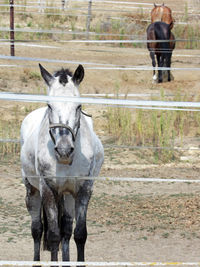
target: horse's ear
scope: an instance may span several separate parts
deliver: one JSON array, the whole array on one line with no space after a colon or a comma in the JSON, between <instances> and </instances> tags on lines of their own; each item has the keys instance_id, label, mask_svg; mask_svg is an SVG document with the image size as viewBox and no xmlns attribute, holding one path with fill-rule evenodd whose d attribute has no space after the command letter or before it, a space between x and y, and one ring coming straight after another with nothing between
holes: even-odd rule
<instances>
[{"instance_id":1,"label":"horse's ear","mask_svg":"<svg viewBox=\"0 0 200 267\"><path fill-rule=\"evenodd\" d=\"M156 3L154 3L154 7L157 7Z\"/></svg>"},{"instance_id":2,"label":"horse's ear","mask_svg":"<svg viewBox=\"0 0 200 267\"><path fill-rule=\"evenodd\" d=\"M163 6L165 6L164 1L162 5Z\"/></svg>"},{"instance_id":3,"label":"horse's ear","mask_svg":"<svg viewBox=\"0 0 200 267\"><path fill-rule=\"evenodd\" d=\"M53 77L39 62L40 71L43 78L48 86L50 86L51 82L53 78Z\"/></svg>"},{"instance_id":4,"label":"horse's ear","mask_svg":"<svg viewBox=\"0 0 200 267\"><path fill-rule=\"evenodd\" d=\"M84 69L82 65L79 65L76 70L72 78L73 82L78 85L80 84L84 77Z\"/></svg>"}]
</instances>

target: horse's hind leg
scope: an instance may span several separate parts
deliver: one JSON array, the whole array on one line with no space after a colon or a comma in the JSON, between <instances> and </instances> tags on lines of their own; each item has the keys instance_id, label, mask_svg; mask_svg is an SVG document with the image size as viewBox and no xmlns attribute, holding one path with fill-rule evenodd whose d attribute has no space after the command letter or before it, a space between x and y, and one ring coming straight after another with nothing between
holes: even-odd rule
<instances>
[{"instance_id":1,"label":"horse's hind leg","mask_svg":"<svg viewBox=\"0 0 200 267\"><path fill-rule=\"evenodd\" d=\"M82 186L80 186L75 202L75 211L76 227L74 233L74 238L76 243L77 249L77 260L79 261L83 261L85 260L84 253L85 245L87 237L86 217L87 213L88 204L92 193L92 186L93 182L90 180L86 180Z\"/></svg>"},{"instance_id":2,"label":"horse's hind leg","mask_svg":"<svg viewBox=\"0 0 200 267\"><path fill-rule=\"evenodd\" d=\"M32 232L32 236L34 240L34 261L40 261L40 248L41 240L43 229L43 225L41 219L41 199L39 191L32 186L28 181L29 180L25 179L26 192L26 204L28 211L31 216L32 222L31 228Z\"/></svg>"},{"instance_id":3,"label":"horse's hind leg","mask_svg":"<svg viewBox=\"0 0 200 267\"><path fill-rule=\"evenodd\" d=\"M171 66L171 54L169 54L168 56L167 54L166 61L166 65L169 69ZM170 70L166 71L168 72L168 80L170 83L171 79Z\"/></svg>"},{"instance_id":4,"label":"horse's hind leg","mask_svg":"<svg viewBox=\"0 0 200 267\"><path fill-rule=\"evenodd\" d=\"M153 72L153 79L156 80L155 68L156 66L155 55L154 51L150 51L150 56L152 60L152 65L154 69Z\"/></svg>"},{"instance_id":5,"label":"horse's hind leg","mask_svg":"<svg viewBox=\"0 0 200 267\"><path fill-rule=\"evenodd\" d=\"M157 53L157 58L158 66L159 68L163 67L164 63L164 59L162 55L158 54ZM158 72L158 83L162 83L163 79L162 78L162 70L159 69Z\"/></svg>"}]
</instances>

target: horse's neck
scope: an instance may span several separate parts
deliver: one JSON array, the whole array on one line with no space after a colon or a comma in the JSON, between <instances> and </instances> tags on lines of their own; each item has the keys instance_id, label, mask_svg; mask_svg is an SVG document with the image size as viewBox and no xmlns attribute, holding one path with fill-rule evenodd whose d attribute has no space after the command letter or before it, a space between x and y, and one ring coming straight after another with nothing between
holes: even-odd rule
<instances>
[{"instance_id":1,"label":"horse's neck","mask_svg":"<svg viewBox=\"0 0 200 267\"><path fill-rule=\"evenodd\" d=\"M46 137L46 136L49 132L49 122L47 109L44 113L43 118L41 121L38 131L39 138L42 137L42 138Z\"/></svg>"}]
</instances>

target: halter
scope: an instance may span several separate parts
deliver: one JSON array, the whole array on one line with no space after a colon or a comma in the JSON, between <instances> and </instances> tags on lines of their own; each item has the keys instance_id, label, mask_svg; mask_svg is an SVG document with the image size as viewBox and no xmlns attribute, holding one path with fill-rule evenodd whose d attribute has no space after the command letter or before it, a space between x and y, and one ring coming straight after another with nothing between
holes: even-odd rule
<instances>
[{"instance_id":1,"label":"halter","mask_svg":"<svg viewBox=\"0 0 200 267\"><path fill-rule=\"evenodd\" d=\"M65 124L61 123L53 123L49 125L49 133L51 137L54 144L56 143L55 140L54 136L53 135L51 130L54 129L59 128L63 128L69 130L70 134L71 132L73 142L75 142L76 136L80 127L80 121L79 124L76 134L75 135L73 129L69 126ZM92 117L92 115L87 114L81 110L81 113L85 115L85 116Z\"/></svg>"},{"instance_id":2,"label":"halter","mask_svg":"<svg viewBox=\"0 0 200 267\"><path fill-rule=\"evenodd\" d=\"M69 130L72 135L73 142L75 142L75 135L71 127L65 124L59 123L53 123L49 125L49 132L53 142L55 145L55 139L53 135L51 130L53 129L60 128L64 128L68 130Z\"/></svg>"}]
</instances>

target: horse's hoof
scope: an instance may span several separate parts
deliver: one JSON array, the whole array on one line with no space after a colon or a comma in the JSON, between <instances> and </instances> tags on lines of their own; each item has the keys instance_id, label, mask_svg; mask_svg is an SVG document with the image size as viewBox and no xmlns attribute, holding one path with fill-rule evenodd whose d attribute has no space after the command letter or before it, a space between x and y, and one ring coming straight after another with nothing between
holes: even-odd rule
<instances>
[{"instance_id":1,"label":"horse's hoof","mask_svg":"<svg viewBox=\"0 0 200 267\"><path fill-rule=\"evenodd\" d=\"M156 73L153 77L153 80L156 81L157 80L157 76Z\"/></svg>"}]
</instances>

